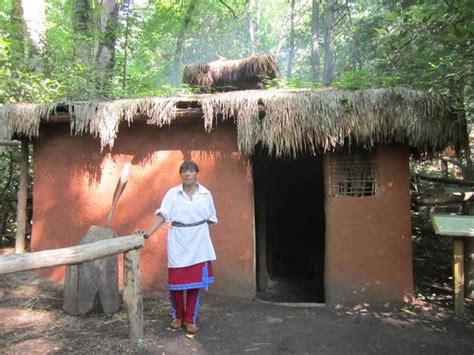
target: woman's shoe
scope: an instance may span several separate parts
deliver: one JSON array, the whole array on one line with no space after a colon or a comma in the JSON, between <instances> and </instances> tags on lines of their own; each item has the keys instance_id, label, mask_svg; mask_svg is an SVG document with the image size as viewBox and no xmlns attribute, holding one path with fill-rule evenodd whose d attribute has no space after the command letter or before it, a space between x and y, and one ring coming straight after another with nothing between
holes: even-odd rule
<instances>
[{"instance_id":1,"label":"woman's shoe","mask_svg":"<svg viewBox=\"0 0 474 355\"><path fill-rule=\"evenodd\" d=\"M174 319L169 325L171 329L178 329L182 327L183 325L183 319L182 319L176 318L178 319Z\"/></svg>"},{"instance_id":2,"label":"woman's shoe","mask_svg":"<svg viewBox=\"0 0 474 355\"><path fill-rule=\"evenodd\" d=\"M187 333L192 334L193 334L197 333L198 329L198 327L193 323L188 323L184 322L183 324Z\"/></svg>"}]
</instances>

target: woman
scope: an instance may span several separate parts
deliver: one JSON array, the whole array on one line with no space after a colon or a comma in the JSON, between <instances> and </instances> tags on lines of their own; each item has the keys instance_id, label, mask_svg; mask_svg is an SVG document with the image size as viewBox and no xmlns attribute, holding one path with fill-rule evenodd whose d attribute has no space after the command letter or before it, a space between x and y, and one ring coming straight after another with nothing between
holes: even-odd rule
<instances>
[{"instance_id":1,"label":"woman","mask_svg":"<svg viewBox=\"0 0 474 355\"><path fill-rule=\"evenodd\" d=\"M182 163L179 172L183 183L172 188L167 192L159 209L155 211L156 219L147 232L140 231L136 232L147 238L154 234L161 224L171 222L171 226L169 230L167 245L169 280L169 287L172 303L172 313L173 319L170 326L173 330L184 327L188 333L195 333L199 330L196 325L200 297L199 292L201 288L207 289L214 280L211 261L216 259L215 253L210 236L208 224L217 223L216 211L211 193L205 187L198 183L199 169L196 163L190 160ZM184 302L184 291L186 291L186 306Z\"/></svg>"}]
</instances>

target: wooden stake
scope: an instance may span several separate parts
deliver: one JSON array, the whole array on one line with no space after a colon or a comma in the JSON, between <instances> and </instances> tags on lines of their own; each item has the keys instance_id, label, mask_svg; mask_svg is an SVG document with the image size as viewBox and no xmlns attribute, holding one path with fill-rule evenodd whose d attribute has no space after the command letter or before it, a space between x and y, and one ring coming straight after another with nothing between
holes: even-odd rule
<instances>
[{"instance_id":1,"label":"wooden stake","mask_svg":"<svg viewBox=\"0 0 474 355\"><path fill-rule=\"evenodd\" d=\"M464 259L465 281L465 297L469 298L474 300L474 238L464 238ZM474 200L471 200L472 196L471 194L468 196L465 195L464 200L462 204L462 215L474 215Z\"/></svg>"},{"instance_id":2,"label":"wooden stake","mask_svg":"<svg viewBox=\"0 0 474 355\"><path fill-rule=\"evenodd\" d=\"M28 186L28 157L29 153L28 148L28 141L25 137L21 141L20 170L20 178L17 199L18 199L17 208L17 227L15 243L15 254L23 254L25 250L25 228L27 220L27 208Z\"/></svg>"},{"instance_id":3,"label":"wooden stake","mask_svg":"<svg viewBox=\"0 0 474 355\"><path fill-rule=\"evenodd\" d=\"M463 238L457 237L453 237L453 271L454 293L454 303L455 313L458 315L462 315L464 312L464 265Z\"/></svg>"},{"instance_id":4,"label":"wooden stake","mask_svg":"<svg viewBox=\"0 0 474 355\"><path fill-rule=\"evenodd\" d=\"M129 334L130 340L137 343L143 347L143 340L144 336L143 327L143 305L140 286L140 249L136 250L131 250L125 253L124 264L124 274L123 281L124 285L123 294L124 303L126 304L128 314L129 330Z\"/></svg>"},{"instance_id":5,"label":"wooden stake","mask_svg":"<svg viewBox=\"0 0 474 355\"><path fill-rule=\"evenodd\" d=\"M474 300L474 238L464 238L464 258L465 280L465 297Z\"/></svg>"}]
</instances>

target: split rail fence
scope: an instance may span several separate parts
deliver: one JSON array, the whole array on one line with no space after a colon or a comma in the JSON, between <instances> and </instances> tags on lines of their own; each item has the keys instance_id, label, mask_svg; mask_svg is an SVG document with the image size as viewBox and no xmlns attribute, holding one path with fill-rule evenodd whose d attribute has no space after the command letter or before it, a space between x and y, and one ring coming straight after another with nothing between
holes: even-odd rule
<instances>
[{"instance_id":1,"label":"split rail fence","mask_svg":"<svg viewBox=\"0 0 474 355\"><path fill-rule=\"evenodd\" d=\"M20 254L0 257L0 275L63 265L72 265L94 260L124 252L123 299L126 306L128 315L129 333L130 340L137 342L143 342L143 304L140 286L140 249L144 243L144 237L140 235L130 235L111 239L103 240L92 243L65 248L36 252L25 254Z\"/></svg>"}]
</instances>

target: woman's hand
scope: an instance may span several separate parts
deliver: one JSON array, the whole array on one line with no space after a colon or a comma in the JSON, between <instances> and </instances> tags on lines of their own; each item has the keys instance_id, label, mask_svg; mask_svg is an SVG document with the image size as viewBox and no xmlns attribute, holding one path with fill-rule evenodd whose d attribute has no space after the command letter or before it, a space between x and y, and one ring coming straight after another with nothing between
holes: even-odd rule
<instances>
[{"instance_id":1,"label":"woman's hand","mask_svg":"<svg viewBox=\"0 0 474 355\"><path fill-rule=\"evenodd\" d=\"M148 232L138 229L134 234L141 235L146 239L147 239L155 233L163 222L164 222L164 217L160 214L158 214L155 219L155 220L152 225L148 230Z\"/></svg>"},{"instance_id":2,"label":"woman's hand","mask_svg":"<svg viewBox=\"0 0 474 355\"><path fill-rule=\"evenodd\" d=\"M136 235L140 235L144 237L146 239L150 238L149 237L149 236L145 231L141 230L137 230L135 233Z\"/></svg>"}]
</instances>

